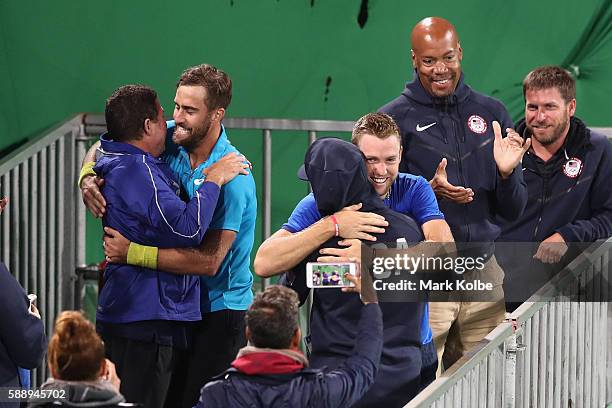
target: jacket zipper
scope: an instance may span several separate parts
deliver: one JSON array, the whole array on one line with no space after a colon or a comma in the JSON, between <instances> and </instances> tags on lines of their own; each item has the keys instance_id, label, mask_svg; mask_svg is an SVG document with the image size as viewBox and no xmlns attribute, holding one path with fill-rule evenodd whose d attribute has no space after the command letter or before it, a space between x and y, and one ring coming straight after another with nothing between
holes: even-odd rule
<instances>
[{"instance_id":1,"label":"jacket zipper","mask_svg":"<svg viewBox=\"0 0 612 408\"><path fill-rule=\"evenodd\" d=\"M541 200L538 217L534 230L533 241L536 241L537 234L542 220L544 206L547 198L548 182L548 177L542 176L543 181L542 182L543 184Z\"/></svg>"},{"instance_id":2,"label":"jacket zipper","mask_svg":"<svg viewBox=\"0 0 612 408\"><path fill-rule=\"evenodd\" d=\"M460 146L461 140L458 132L457 125L452 115L448 115L451 121L456 144L456 149L458 170L459 180L461 185L465 187L465 181L463 173L463 169L461 157L461 153ZM464 220L464 224L466 227L466 241L470 243L470 231L469 224L467 220L468 209L466 205L463 205Z\"/></svg>"}]
</instances>

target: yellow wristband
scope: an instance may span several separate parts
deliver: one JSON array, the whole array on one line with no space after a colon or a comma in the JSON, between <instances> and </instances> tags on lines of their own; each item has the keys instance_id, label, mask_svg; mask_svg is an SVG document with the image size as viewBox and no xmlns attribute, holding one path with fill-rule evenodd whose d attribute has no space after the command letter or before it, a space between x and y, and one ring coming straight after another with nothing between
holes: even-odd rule
<instances>
[{"instance_id":1,"label":"yellow wristband","mask_svg":"<svg viewBox=\"0 0 612 408\"><path fill-rule=\"evenodd\" d=\"M153 269L157 269L158 247L146 246L131 242L128 250L127 259L127 263L131 265L139 266L148 268Z\"/></svg>"},{"instance_id":2,"label":"yellow wristband","mask_svg":"<svg viewBox=\"0 0 612 408\"><path fill-rule=\"evenodd\" d=\"M80 187L82 181L85 176L92 175L96 176L96 174L92 167L94 167L96 163L93 161L89 162L86 162L81 169L78 181L77 187L81 188Z\"/></svg>"}]
</instances>

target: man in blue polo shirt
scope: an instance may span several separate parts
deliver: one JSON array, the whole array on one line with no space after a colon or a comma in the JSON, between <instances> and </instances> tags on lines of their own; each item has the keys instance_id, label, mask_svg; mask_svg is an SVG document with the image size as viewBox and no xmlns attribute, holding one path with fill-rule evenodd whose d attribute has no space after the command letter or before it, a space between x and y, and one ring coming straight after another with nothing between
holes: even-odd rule
<instances>
[{"instance_id":1,"label":"man in blue polo shirt","mask_svg":"<svg viewBox=\"0 0 612 408\"><path fill-rule=\"evenodd\" d=\"M256 198L254 178L250 174L237 177L222 187L209 229L199 247L160 249L145 247L129 242L116 231L107 228L105 244L108 251L118 248L119 256L110 256L113 262L132 262L131 253L138 251L152 252L157 262L157 269L177 274L201 275L201 301L202 321L194 325L193 345L182 371L185 377L175 378L169 397L173 406L193 406L197 402L200 388L214 376L228 368L240 348L246 344L244 329L244 315L252 300L252 274L250 270L250 252L253 244L256 214ZM188 68L179 79L175 98L174 121L168 122L168 134L164 158L190 196L203 184L210 166L229 153L237 151L231 144L221 123L232 97L232 82L226 73L208 64ZM91 190L83 196L85 200L95 201L95 181L90 180L81 188ZM89 202L88 208L95 207Z\"/></svg>"},{"instance_id":2,"label":"man in blue polo shirt","mask_svg":"<svg viewBox=\"0 0 612 408\"><path fill-rule=\"evenodd\" d=\"M453 237L438 207L434 193L426 180L421 177L397 172L402 152L399 129L391 117L382 113L370 113L357 120L352 133L352 142L359 147L366 157L369 180L386 206L396 211L412 216L421 227L426 239L442 242L453 242ZM366 217L364 213L353 211L356 207L334 214L334 217L321 217L313 194L309 194L299 202L288 220L279 231L262 244L257 253L254 264L255 272L260 276L271 276L295 266L301 259L292 264L293 260L284 254L292 253L295 260L300 255L300 251L312 251L320 246L319 240L326 241L334 235L336 225L339 235L345 238L370 238L369 233L377 233L381 231L374 226L367 226L366 222L379 222L374 216L361 221L363 225L353 226L354 221L346 217L353 213L357 216ZM437 363L436 351L432 341L432 334L428 321L427 307L422 317L421 332L423 367L421 377L423 387L435 379ZM360 244L358 241L347 240L339 242L347 249L326 248L321 251L321 255L334 255L350 257L359 257ZM314 239L305 236L323 223L329 227L329 235L321 230Z\"/></svg>"}]
</instances>

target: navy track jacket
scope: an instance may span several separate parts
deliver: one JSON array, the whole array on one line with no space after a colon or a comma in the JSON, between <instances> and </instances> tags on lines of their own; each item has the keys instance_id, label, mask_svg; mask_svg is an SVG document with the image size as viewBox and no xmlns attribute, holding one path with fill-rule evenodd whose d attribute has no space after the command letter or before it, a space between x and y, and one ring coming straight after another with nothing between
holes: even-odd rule
<instances>
[{"instance_id":1,"label":"navy track jacket","mask_svg":"<svg viewBox=\"0 0 612 408\"><path fill-rule=\"evenodd\" d=\"M545 163L531 151L526 154L523 160L523 174L528 188L528 204L524 214L518 221L505 223L500 241L541 241L558 231L566 242L591 242L612 236L612 146L604 135L591 131L575 116L570 122L570 129L565 143L553 157ZM523 119L517 124L517 129L525 138L529 136Z\"/></svg>"},{"instance_id":2,"label":"navy track jacket","mask_svg":"<svg viewBox=\"0 0 612 408\"><path fill-rule=\"evenodd\" d=\"M505 271L504 289L507 300L516 303L523 302L573 259L585 246L576 243L587 243L612 236L612 146L605 136L589 130L578 118L571 118L568 135L563 145L546 163L530 151L523 158L523 174L528 188L528 202L526 210L520 219L503 223L503 230L498 242L511 242L512 245L497 245L496 258ZM557 231L567 243L573 243L560 263L544 264L533 257L541 242ZM530 137L523 119L517 125L517 130L524 137Z\"/></svg>"},{"instance_id":3,"label":"navy track jacket","mask_svg":"<svg viewBox=\"0 0 612 408\"><path fill-rule=\"evenodd\" d=\"M29 313L29 301L24 290L19 283L10 273L4 264L0 262L0 286L2 293L0 297L0 347L0 387L19 387L18 367L33 369L41 363L47 345L43 321ZM0 401L0 406L4 405Z\"/></svg>"},{"instance_id":4,"label":"navy track jacket","mask_svg":"<svg viewBox=\"0 0 612 408\"><path fill-rule=\"evenodd\" d=\"M451 184L474 189L474 200L466 204L457 204L446 199L440 200L439 205L457 242L494 242L501 232L495 216L500 215L509 220L516 220L524 210L527 199L526 188L519 165L508 179L502 180L493 157L494 135L491 121L499 121L504 134L506 128L511 128L513 123L501 102L476 92L464 83L462 75L453 94L446 98L433 98L423 87L415 71L415 79L408 84L401 95L379 109L394 118L401 130L403 149L400 171L422 176L428 180L432 179L442 158L447 158L447 176Z\"/></svg>"},{"instance_id":5,"label":"navy track jacket","mask_svg":"<svg viewBox=\"0 0 612 408\"><path fill-rule=\"evenodd\" d=\"M210 223L220 191L216 184L206 181L187 204L179 198L180 187L166 164L130 144L110 141L102 138L102 147L106 154L98 160L94 170L97 175L105 179L102 192L107 202L107 210L102 223L119 231L129 240L140 244L162 248L186 247L199 245ZM100 295L97 316L101 322L122 323L150 320L196 321L201 319L200 306L200 280L198 276L176 275L133 265L108 263L104 273L105 283Z\"/></svg>"},{"instance_id":6,"label":"navy track jacket","mask_svg":"<svg viewBox=\"0 0 612 408\"><path fill-rule=\"evenodd\" d=\"M382 343L382 321L380 309L377 305L371 304L360 307L360 317L356 333L354 349L349 357L337 369L325 373L322 369L306 368L296 373L269 375L245 375L232 367L202 389L202 395L196 408L273 407L319 407L324 408L349 407L362 396L372 383L376 374Z\"/></svg>"}]
</instances>

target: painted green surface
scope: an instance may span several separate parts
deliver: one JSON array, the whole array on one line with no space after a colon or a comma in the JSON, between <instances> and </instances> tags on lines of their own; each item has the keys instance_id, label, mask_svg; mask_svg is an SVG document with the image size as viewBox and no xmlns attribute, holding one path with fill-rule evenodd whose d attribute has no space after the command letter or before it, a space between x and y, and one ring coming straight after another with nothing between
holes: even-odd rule
<instances>
[{"instance_id":1,"label":"painted green surface","mask_svg":"<svg viewBox=\"0 0 612 408\"><path fill-rule=\"evenodd\" d=\"M454 22L460 35L464 52L463 66L467 82L477 90L502 98L516 119L521 111L520 81L529 70L538 65L563 63L578 66L578 115L592 126L608 126L612 123L607 95L612 91L612 40L609 28L612 7L609 0L514 1L410 2L403 0L369 1L368 18L363 29L356 23L361 1L335 0L226 0L186 1L179 3L156 1L76 1L0 0L0 149L31 135L77 111L102 112L105 98L118 86L128 83L145 83L157 89L166 112L171 112L175 83L182 69L205 61L225 69L234 80L234 98L227 115L237 117L304 118L353 120L396 96L412 76L409 52L409 31L416 22L428 15L444 16ZM273 231L280 227L307 187L293 176L306 148L306 138L281 133L273 138ZM253 132L232 132L229 137L252 161L261 198L261 136ZM101 260L99 221L89 220L88 261Z\"/></svg>"}]
</instances>

